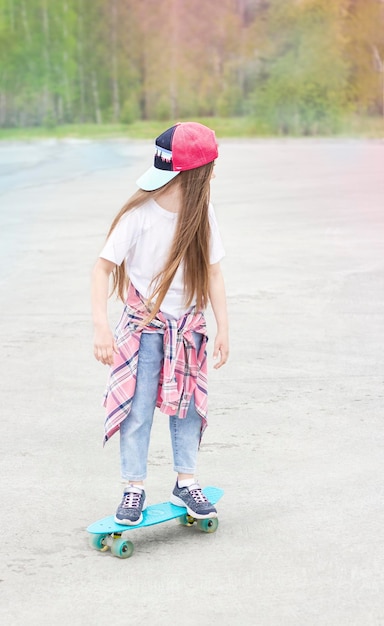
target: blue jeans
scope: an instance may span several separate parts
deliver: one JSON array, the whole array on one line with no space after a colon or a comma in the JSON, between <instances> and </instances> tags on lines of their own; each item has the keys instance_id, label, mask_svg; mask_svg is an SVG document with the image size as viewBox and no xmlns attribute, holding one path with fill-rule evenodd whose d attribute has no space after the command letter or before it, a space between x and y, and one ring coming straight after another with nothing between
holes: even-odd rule
<instances>
[{"instance_id":1,"label":"blue jeans","mask_svg":"<svg viewBox=\"0 0 384 626\"><path fill-rule=\"evenodd\" d=\"M145 480L147 473L147 461L151 430L158 392L159 377L163 361L163 335L159 333L147 333L143 332L141 336L138 364L136 388L131 410L128 416L120 425L120 447L121 473L123 482ZM180 419L177 415L168 417L173 451L174 470L180 473L195 474L197 458L200 440L201 424L201 419L195 408L194 398L192 398L188 409L186 418ZM198 333L193 333L196 349L200 349L202 335Z\"/></svg>"}]
</instances>

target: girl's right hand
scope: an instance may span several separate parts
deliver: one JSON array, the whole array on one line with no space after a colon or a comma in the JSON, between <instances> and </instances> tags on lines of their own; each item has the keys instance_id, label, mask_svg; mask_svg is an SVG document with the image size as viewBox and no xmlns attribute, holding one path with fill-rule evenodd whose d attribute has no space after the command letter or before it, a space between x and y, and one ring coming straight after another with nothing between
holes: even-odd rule
<instances>
[{"instance_id":1,"label":"girl's right hand","mask_svg":"<svg viewBox=\"0 0 384 626\"><path fill-rule=\"evenodd\" d=\"M112 333L109 327L105 327L101 328L96 328L94 334L94 355L97 360L106 365L113 365L114 359L114 353L118 354L119 350L115 341Z\"/></svg>"}]
</instances>

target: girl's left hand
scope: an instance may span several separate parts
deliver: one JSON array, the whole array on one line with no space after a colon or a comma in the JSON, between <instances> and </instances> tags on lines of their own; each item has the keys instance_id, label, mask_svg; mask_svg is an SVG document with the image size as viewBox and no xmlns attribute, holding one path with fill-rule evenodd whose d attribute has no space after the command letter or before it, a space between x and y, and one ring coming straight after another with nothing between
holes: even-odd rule
<instances>
[{"instance_id":1,"label":"girl's left hand","mask_svg":"<svg viewBox=\"0 0 384 626\"><path fill-rule=\"evenodd\" d=\"M224 365L227 361L229 352L229 348L228 333L222 333L218 332L215 339L214 343L214 347L213 358L216 359L221 359L214 365L214 369L218 369Z\"/></svg>"}]
</instances>

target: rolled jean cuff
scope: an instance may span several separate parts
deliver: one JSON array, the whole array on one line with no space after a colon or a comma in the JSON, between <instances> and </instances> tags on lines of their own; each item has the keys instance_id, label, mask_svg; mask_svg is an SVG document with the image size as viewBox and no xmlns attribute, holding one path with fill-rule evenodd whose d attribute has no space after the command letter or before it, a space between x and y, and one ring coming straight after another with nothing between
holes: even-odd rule
<instances>
[{"instance_id":1,"label":"rolled jean cuff","mask_svg":"<svg viewBox=\"0 0 384 626\"><path fill-rule=\"evenodd\" d=\"M187 468L179 466L174 466L174 471L178 473L195 475L196 471L196 467L194 468Z\"/></svg>"},{"instance_id":2,"label":"rolled jean cuff","mask_svg":"<svg viewBox=\"0 0 384 626\"><path fill-rule=\"evenodd\" d=\"M126 478L122 477L121 480L121 484L126 485L127 485L133 481L144 481L147 477L146 475L136 476L131 475L129 478Z\"/></svg>"}]
</instances>

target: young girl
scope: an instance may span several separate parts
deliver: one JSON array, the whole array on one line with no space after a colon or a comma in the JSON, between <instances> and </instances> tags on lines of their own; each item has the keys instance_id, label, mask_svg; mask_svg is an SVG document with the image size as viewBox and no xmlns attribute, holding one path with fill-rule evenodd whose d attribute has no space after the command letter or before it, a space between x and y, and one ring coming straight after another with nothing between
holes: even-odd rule
<instances>
[{"instance_id":1,"label":"young girl","mask_svg":"<svg viewBox=\"0 0 384 626\"><path fill-rule=\"evenodd\" d=\"M92 301L94 328L94 354L97 360L111 367L105 399L107 414L105 425L105 442L119 429L121 469L124 492L115 517L117 523L133 525L141 522L146 496L144 488L150 435L155 407L168 414L174 461L177 478L170 500L196 518L217 517L216 509L205 497L195 477L198 449L207 418L207 395L206 326L203 311L210 300L217 326L213 356L219 359L214 368L223 366L228 357L228 331L225 290L219 262L224 253L210 197L210 182L218 150L214 132L201 124L189 122L177 124L156 139L154 165L136 181L139 189L128 201L113 221L107 240L93 271L92 284ZM126 303L114 337L108 324L107 311L109 280L113 273L113 290Z\"/></svg>"}]
</instances>

